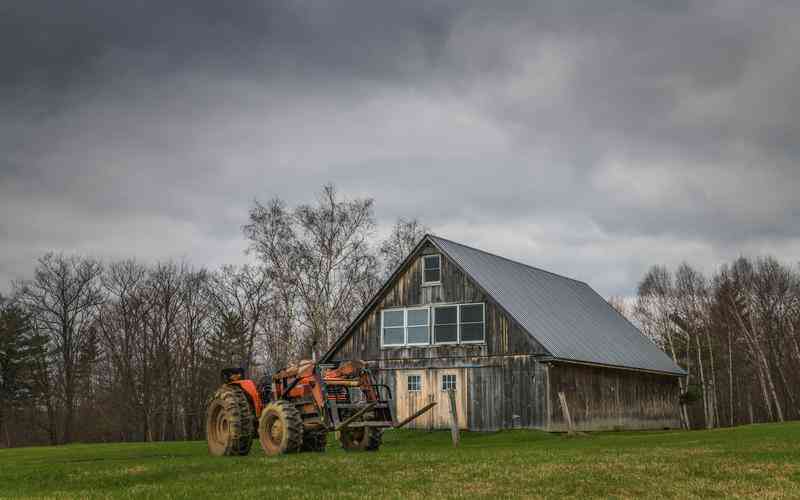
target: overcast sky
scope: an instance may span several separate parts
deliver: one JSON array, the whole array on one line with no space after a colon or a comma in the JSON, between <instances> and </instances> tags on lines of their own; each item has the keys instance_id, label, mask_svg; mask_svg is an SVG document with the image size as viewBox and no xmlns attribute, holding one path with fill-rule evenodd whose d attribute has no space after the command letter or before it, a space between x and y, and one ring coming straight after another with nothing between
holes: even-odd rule
<instances>
[{"instance_id":1,"label":"overcast sky","mask_svg":"<svg viewBox=\"0 0 800 500\"><path fill-rule=\"evenodd\" d=\"M418 217L440 235L586 281L604 295L630 295L647 266L688 261L707 271L736 256L769 253L794 264L800 256L800 2L709 1L497 2L315 2L188 0L155 1L13 0L0 4L0 289L8 291L10 280L29 276L37 257L50 250L104 257L182 258L207 267L246 261L241 228L252 200L278 196L293 204L312 200L322 184L333 181L346 196L373 197L383 229L399 217Z\"/></svg>"}]
</instances>

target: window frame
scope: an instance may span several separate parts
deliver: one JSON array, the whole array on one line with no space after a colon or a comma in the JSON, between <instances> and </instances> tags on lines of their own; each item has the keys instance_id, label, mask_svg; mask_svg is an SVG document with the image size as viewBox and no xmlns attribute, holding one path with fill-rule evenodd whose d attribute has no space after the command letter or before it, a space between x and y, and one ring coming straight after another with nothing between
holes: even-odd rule
<instances>
[{"instance_id":1,"label":"window frame","mask_svg":"<svg viewBox=\"0 0 800 500\"><path fill-rule=\"evenodd\" d=\"M457 378L456 374L452 373L443 373L441 376L441 392L449 392L449 390L457 391L458 389ZM452 378L452 387L445 389L445 380L446 376L448 379Z\"/></svg>"},{"instance_id":2,"label":"window frame","mask_svg":"<svg viewBox=\"0 0 800 500\"><path fill-rule=\"evenodd\" d=\"M421 277L423 286L433 286L441 284L442 272L442 261L441 254L434 254L422 255L421 270ZM439 280L435 281L425 281L425 272L426 268L425 264L425 260L431 257L436 257L438 264Z\"/></svg>"},{"instance_id":3,"label":"window frame","mask_svg":"<svg viewBox=\"0 0 800 500\"><path fill-rule=\"evenodd\" d=\"M406 346L407 335L406 326L406 319L407 315L405 309L406 308L390 308L381 310L381 328L380 332L381 338L381 347L402 347ZM403 323L402 327L393 326L387 328L399 329L397 328L402 328L403 332L403 339L402 343L398 344L389 344L385 343L385 335L384 335L386 327L385 324L385 312L397 312L399 311L403 313Z\"/></svg>"},{"instance_id":4,"label":"window frame","mask_svg":"<svg viewBox=\"0 0 800 500\"><path fill-rule=\"evenodd\" d=\"M486 302L476 302L474 303L445 303L422 305L407 307L393 307L381 310L380 329L380 348L431 347L449 345L478 345L486 343ZM435 330L437 310L444 308L456 308L456 340L437 342ZM462 307L481 306L481 331L482 335L480 340L462 340ZM420 327L425 325L409 325L409 311L427 311L427 342L409 342L409 327ZM386 312L403 312L403 318L402 324L403 336L402 343L385 343L384 329L399 329L401 326L385 326L385 316ZM475 325L479 322L468 322L467 325ZM453 323L446 323L442 326L453 326Z\"/></svg>"},{"instance_id":5,"label":"window frame","mask_svg":"<svg viewBox=\"0 0 800 500\"><path fill-rule=\"evenodd\" d=\"M404 341L406 346L424 346L431 345L432 327L432 317L431 308L427 306L418 306L414 307L404 308ZM415 342L413 343L409 342L408 331L409 326L415 327L419 327L424 325L408 325L408 311L426 310L427 314L427 341L420 343Z\"/></svg>"},{"instance_id":6,"label":"window frame","mask_svg":"<svg viewBox=\"0 0 800 500\"><path fill-rule=\"evenodd\" d=\"M440 305L431 305L432 314L431 329L431 337L432 345L455 345L459 344L460 334L460 309L459 304L440 304ZM456 308L456 341L437 342L435 331L436 325L436 310L443 308ZM451 323L447 323L444 325L452 325Z\"/></svg>"},{"instance_id":7,"label":"window frame","mask_svg":"<svg viewBox=\"0 0 800 500\"><path fill-rule=\"evenodd\" d=\"M458 307L459 312L458 315L458 338L459 344L481 344L485 343L486 335L486 310L485 303L467 303L463 304L459 304ZM482 320L480 323L482 326L482 336L481 340L472 340L466 341L462 340L461 333L462 322L461 319L461 308L464 306L476 306L481 305L482 316ZM466 324L479 324L476 322L469 322Z\"/></svg>"},{"instance_id":8,"label":"window frame","mask_svg":"<svg viewBox=\"0 0 800 500\"><path fill-rule=\"evenodd\" d=\"M406 379L406 387L407 393L413 393L415 394L423 392L423 388L422 377L420 374L407 374ZM411 389L411 382L412 377L417 379L417 389Z\"/></svg>"}]
</instances>

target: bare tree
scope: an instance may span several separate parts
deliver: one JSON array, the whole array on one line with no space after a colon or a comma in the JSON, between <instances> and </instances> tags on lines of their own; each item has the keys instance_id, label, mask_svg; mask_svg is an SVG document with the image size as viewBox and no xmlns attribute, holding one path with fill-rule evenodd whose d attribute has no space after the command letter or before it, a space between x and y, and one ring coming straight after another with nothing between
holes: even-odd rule
<instances>
[{"instance_id":1,"label":"bare tree","mask_svg":"<svg viewBox=\"0 0 800 500\"><path fill-rule=\"evenodd\" d=\"M220 330L240 336L234 341L238 345L231 351L234 357L225 362L243 367L247 372L252 368L256 355L255 348L262 321L270 305L272 290L268 274L265 269L245 265L240 268L225 266L217 272L211 275L207 288L217 325Z\"/></svg>"},{"instance_id":2,"label":"bare tree","mask_svg":"<svg viewBox=\"0 0 800 500\"><path fill-rule=\"evenodd\" d=\"M72 257L50 253L39 259L33 279L15 284L16 294L30 313L39 330L48 336L53 363L56 371L56 382L64 411L62 440L69 443L72 436L77 395L78 367L80 353L90 339L90 326L104 298L99 281L103 268L99 261L84 257Z\"/></svg>"},{"instance_id":3,"label":"bare tree","mask_svg":"<svg viewBox=\"0 0 800 500\"><path fill-rule=\"evenodd\" d=\"M424 225L416 218L410 219L400 218L395 223L390 234L381 244L379 248L379 256L382 262L384 279L388 278L391 273L396 269L421 240L430 231L428 227Z\"/></svg>"},{"instance_id":4,"label":"bare tree","mask_svg":"<svg viewBox=\"0 0 800 500\"><path fill-rule=\"evenodd\" d=\"M296 319L305 332L305 352L314 356L324 352L334 339L347 325L364 303L363 287L375 281L376 259L370 249L369 240L374 228L373 203L371 199L340 199L332 185L325 185L316 205L301 205L289 211L281 200L274 199L265 206L256 202L250 213L250 222L243 229L251 244L250 248L259 256L276 287L292 287L297 290L298 308Z\"/></svg>"}]
</instances>

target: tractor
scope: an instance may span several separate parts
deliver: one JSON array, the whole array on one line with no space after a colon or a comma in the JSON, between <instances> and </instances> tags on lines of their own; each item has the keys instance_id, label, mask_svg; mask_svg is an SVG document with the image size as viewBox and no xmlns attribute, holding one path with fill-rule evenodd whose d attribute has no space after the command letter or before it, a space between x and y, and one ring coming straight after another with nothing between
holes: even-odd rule
<instances>
[{"instance_id":1,"label":"tractor","mask_svg":"<svg viewBox=\"0 0 800 500\"><path fill-rule=\"evenodd\" d=\"M211 455L222 456L247 455L256 435L266 455L274 455L307 451L320 452L325 450L328 432L337 432L342 446L345 450L375 451L380 447L383 430L390 427L399 429L437 404L432 402L401 422L396 422L392 409L392 396L389 386L375 383L370 371L362 361L351 361L323 365L310 361L302 361L263 379L259 384L244 377L244 370L240 368L225 368L221 373L223 383L209 401L206 420L208 449Z\"/></svg>"}]
</instances>

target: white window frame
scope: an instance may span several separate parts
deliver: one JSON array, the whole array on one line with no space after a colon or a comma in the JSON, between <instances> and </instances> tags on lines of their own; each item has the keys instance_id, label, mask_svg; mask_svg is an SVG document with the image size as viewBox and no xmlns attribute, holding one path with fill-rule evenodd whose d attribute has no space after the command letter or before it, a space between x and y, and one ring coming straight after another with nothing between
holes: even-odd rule
<instances>
[{"instance_id":1,"label":"white window frame","mask_svg":"<svg viewBox=\"0 0 800 500\"><path fill-rule=\"evenodd\" d=\"M388 309L381 310L381 328L380 332L381 344L382 347L402 347L406 345L407 334L406 327L406 318L407 316L404 308L392 308ZM402 327L403 331L403 342L399 344L389 344L385 343L385 339L383 335L385 329L384 322L385 312L396 312L401 310L403 313L403 323ZM391 328L401 328L399 327L388 327Z\"/></svg>"},{"instance_id":2,"label":"white window frame","mask_svg":"<svg viewBox=\"0 0 800 500\"><path fill-rule=\"evenodd\" d=\"M485 343L486 325L485 303L467 303L463 304L458 304L458 339L460 344L481 344ZM464 306L475 306L480 304L482 312L482 339L480 340L463 341L461 337L461 329L462 325L461 316L461 308ZM478 324L474 322L471 322L467 324Z\"/></svg>"},{"instance_id":3,"label":"white window frame","mask_svg":"<svg viewBox=\"0 0 800 500\"><path fill-rule=\"evenodd\" d=\"M460 309L458 304L442 304L438 305L431 306L432 311L431 332L431 341L433 345L455 345L459 344L460 332L459 322L460 318ZM442 308L450 308L455 307L456 311L456 341L438 342L435 337L436 315L436 310ZM445 325L451 325L450 323Z\"/></svg>"},{"instance_id":4,"label":"white window frame","mask_svg":"<svg viewBox=\"0 0 800 500\"><path fill-rule=\"evenodd\" d=\"M441 383L440 388L441 392L446 392L452 389L445 389L445 377L452 377L453 386L452 390L458 391L457 375L453 373L442 373L440 380Z\"/></svg>"},{"instance_id":5,"label":"white window frame","mask_svg":"<svg viewBox=\"0 0 800 500\"><path fill-rule=\"evenodd\" d=\"M422 255L421 269L422 279L422 286L430 286L437 285L441 284L442 272L442 261L441 254L430 254L426 255ZM429 258L431 257L436 257L438 262L439 277L439 281L425 281L425 259Z\"/></svg>"},{"instance_id":6,"label":"white window frame","mask_svg":"<svg viewBox=\"0 0 800 500\"><path fill-rule=\"evenodd\" d=\"M445 303L422 306L416 306L404 308L396 307L381 310L380 343L382 348L414 347L448 345L475 344L486 344L486 303L480 303ZM437 342L435 335L436 310L453 306L456 310L456 341ZM481 306L482 318L482 340L462 340L462 318L461 309L466 306ZM408 312L418 310L427 311L428 322L427 326L428 338L427 342L418 342L410 343L408 333L409 326L408 319ZM403 343L385 344L384 332L385 326L385 313L403 311ZM475 321L467 324L477 324ZM414 327L423 325L410 325ZM397 326L388 328L401 328Z\"/></svg>"},{"instance_id":7,"label":"white window frame","mask_svg":"<svg viewBox=\"0 0 800 500\"><path fill-rule=\"evenodd\" d=\"M424 306L426 307L410 307L404 309L404 337L405 345L410 346L426 346L431 344L432 328L432 315L430 307ZM409 326L413 326L417 327L423 325L408 325L408 311L425 310L427 313L427 323L428 339L426 342L418 343L410 343L408 337L408 330Z\"/></svg>"},{"instance_id":8,"label":"white window frame","mask_svg":"<svg viewBox=\"0 0 800 500\"><path fill-rule=\"evenodd\" d=\"M421 374L406 374L406 388L408 393L413 393L415 394L423 392L423 383ZM417 389L413 390L411 388L410 380L412 377L416 377L418 381L418 385Z\"/></svg>"}]
</instances>

